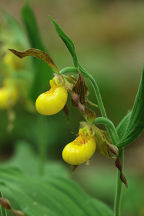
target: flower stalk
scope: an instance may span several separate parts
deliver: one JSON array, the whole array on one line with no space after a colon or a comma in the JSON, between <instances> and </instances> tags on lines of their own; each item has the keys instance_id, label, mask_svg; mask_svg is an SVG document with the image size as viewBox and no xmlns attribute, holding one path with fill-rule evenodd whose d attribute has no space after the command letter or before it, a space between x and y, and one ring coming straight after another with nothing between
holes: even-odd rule
<instances>
[{"instance_id":1,"label":"flower stalk","mask_svg":"<svg viewBox=\"0 0 144 216\"><path fill-rule=\"evenodd\" d=\"M117 173L117 177L116 190L115 196L114 207L114 216L120 216L121 199L122 191L122 182L120 178L120 172L118 169ZM122 150L119 152L119 156L121 160L123 166L124 164L124 150Z\"/></svg>"}]
</instances>

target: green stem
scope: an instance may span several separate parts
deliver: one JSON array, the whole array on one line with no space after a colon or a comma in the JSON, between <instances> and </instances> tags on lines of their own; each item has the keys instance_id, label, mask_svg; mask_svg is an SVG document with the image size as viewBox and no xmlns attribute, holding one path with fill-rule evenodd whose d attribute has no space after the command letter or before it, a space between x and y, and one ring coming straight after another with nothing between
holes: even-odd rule
<instances>
[{"instance_id":1,"label":"green stem","mask_svg":"<svg viewBox=\"0 0 144 216\"><path fill-rule=\"evenodd\" d=\"M74 67L67 67L63 68L60 72L60 74L64 74L70 72L68 73L73 72L77 72L78 70Z\"/></svg>"},{"instance_id":2,"label":"green stem","mask_svg":"<svg viewBox=\"0 0 144 216\"><path fill-rule=\"evenodd\" d=\"M107 129L108 127L110 131L111 130L112 137L111 137L113 142L115 145L119 142L119 138L115 127L112 121L104 117L99 117L95 119L94 124L102 124L106 125Z\"/></svg>"},{"instance_id":3,"label":"green stem","mask_svg":"<svg viewBox=\"0 0 144 216\"><path fill-rule=\"evenodd\" d=\"M115 196L114 209L114 216L120 216L121 199L122 189L122 182L120 178L120 172L118 169L117 173L117 177L116 192ZM119 153L120 158L122 163L122 167L124 163L124 152L122 149Z\"/></svg>"},{"instance_id":4,"label":"green stem","mask_svg":"<svg viewBox=\"0 0 144 216\"><path fill-rule=\"evenodd\" d=\"M121 200L122 186L122 182L120 178L120 172L118 169L117 173L117 177L116 192L115 196L114 209L114 216L120 216L120 208ZM96 118L94 123L97 124L104 124L112 130L113 138L113 143L117 144L119 142L119 138L115 127L113 123L113 122L108 119L101 117L97 118ZM124 153L122 149L119 153L119 156L122 162L122 165L123 167Z\"/></svg>"}]
</instances>

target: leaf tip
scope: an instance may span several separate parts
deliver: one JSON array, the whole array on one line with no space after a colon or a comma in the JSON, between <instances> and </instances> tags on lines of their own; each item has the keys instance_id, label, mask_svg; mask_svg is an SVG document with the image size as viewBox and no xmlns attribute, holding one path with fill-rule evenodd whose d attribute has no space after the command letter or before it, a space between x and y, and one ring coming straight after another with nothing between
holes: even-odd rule
<instances>
[{"instance_id":1,"label":"leaf tip","mask_svg":"<svg viewBox=\"0 0 144 216\"><path fill-rule=\"evenodd\" d=\"M23 57L19 54L21 53L13 49L8 49L8 50L18 57L21 58Z\"/></svg>"}]
</instances>

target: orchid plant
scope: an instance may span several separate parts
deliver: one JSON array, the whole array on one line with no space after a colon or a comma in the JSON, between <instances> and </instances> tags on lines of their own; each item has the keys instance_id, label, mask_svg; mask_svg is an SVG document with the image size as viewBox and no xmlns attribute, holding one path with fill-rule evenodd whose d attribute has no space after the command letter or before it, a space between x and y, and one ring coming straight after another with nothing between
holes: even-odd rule
<instances>
[{"instance_id":1,"label":"orchid plant","mask_svg":"<svg viewBox=\"0 0 144 216\"><path fill-rule=\"evenodd\" d=\"M65 162L71 165L75 169L82 164L89 162L97 150L104 156L108 158L112 158L117 169L117 177L113 216L120 216L122 188L123 182L128 188L128 182L123 172L124 166L124 148L133 141L143 132L144 126L144 114L143 110L144 104L144 70L143 72L139 87L132 110L123 118L116 128L114 123L108 118L99 88L95 79L80 65L74 44L71 39L67 36L56 22L50 17L56 31L68 49L72 57L74 65L60 70L46 51L41 43L34 17L30 8L27 4L23 10L23 17L29 33L31 30L36 35L34 40L31 40L31 44L35 47L23 51L19 51L15 49L8 49L12 52L5 55L5 61L13 66L12 53L18 57L23 58L30 56L34 57L35 70L39 70L37 58L47 63L47 74L44 65L41 67L41 71L37 74L37 78L34 82L31 96L35 103L35 110L44 118L51 115L55 115L63 110L67 116L69 115L67 101L70 96L72 105L76 107L83 116L83 120L80 124L78 135L75 139L65 146L62 152L62 157ZM25 214L29 216L50 215L50 216L57 215L62 211L61 215L66 215L69 210L69 205L65 205L66 202L76 208L77 215L92 215L112 216L111 210L104 206L98 202L94 206L94 200L85 194L72 182L62 177L54 178L53 176L46 181L38 177L37 179L26 176L14 170L9 169L0 171L1 180L5 183L0 185L4 192L12 197L10 190L15 193L16 203L20 203L22 211L18 211L13 208L8 200L4 199L2 192L0 195L0 204L2 207L2 216L7 216L6 209L10 211L17 216L25 216ZM16 103L18 95L14 90L10 98L8 93L0 91L0 107L6 108L11 101L12 106ZM88 97L89 93L89 89L86 83L87 79L91 82L96 98L96 102L90 101ZM50 193L50 197L45 193L41 193L42 189ZM97 116L96 108L100 110L101 116ZM44 90L49 81L50 89ZM105 130L99 129L101 124L105 126ZM45 73L44 79L42 79L40 74ZM25 188L26 196L24 191L21 196L22 188ZM57 199L58 206L52 202ZM29 25L29 20L29 16L33 25ZM15 59L18 65L20 61ZM8 189L4 186L8 184ZM70 195L73 195L72 201ZM32 193L34 191L34 199ZM78 203L77 207L74 203ZM33 201L35 199L39 202ZM65 207L63 209L62 203ZM15 182L17 180L17 186ZM95 208L97 212L95 214Z\"/></svg>"},{"instance_id":2,"label":"orchid plant","mask_svg":"<svg viewBox=\"0 0 144 216\"><path fill-rule=\"evenodd\" d=\"M27 56L32 56L40 59L46 62L53 72L53 78L50 82L51 89L39 95L36 101L36 110L43 115L53 115L61 111L63 109L67 114L66 110L68 109L67 104L68 92L70 92L72 104L78 108L84 118L84 121L80 123L80 127L78 137L73 141L65 146L62 153L62 156L65 162L76 167L90 160L97 149L100 153L109 158L114 158L115 162L115 165L118 169L117 184L114 207L114 216L120 216L120 206L122 186L122 181L127 188L128 184L123 172L124 148L134 140L142 133L144 126L144 114L143 110L144 100L144 80L143 73L139 88L132 111L127 114L116 128L111 120L107 116L98 85L94 79L80 64L77 57L75 47L71 39L67 36L56 22L51 18L50 18L59 36L65 44L69 51L73 59L74 67L67 67L59 70L49 55L49 54L40 50L32 48L25 51L19 51L12 49L9 50L21 59ZM86 84L86 79L90 80L95 92L96 100L97 105L88 99L89 90ZM101 117L96 117L96 114L89 106L93 107L97 106L101 113ZM106 131L102 130L98 127L99 123L105 125Z\"/></svg>"}]
</instances>

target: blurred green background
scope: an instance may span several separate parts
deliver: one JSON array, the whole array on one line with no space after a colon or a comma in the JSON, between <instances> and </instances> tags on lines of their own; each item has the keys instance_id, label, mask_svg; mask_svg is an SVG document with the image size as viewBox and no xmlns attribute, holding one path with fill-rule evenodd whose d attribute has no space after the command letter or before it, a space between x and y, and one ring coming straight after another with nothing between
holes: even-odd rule
<instances>
[{"instance_id":1,"label":"blurred green background","mask_svg":"<svg viewBox=\"0 0 144 216\"><path fill-rule=\"evenodd\" d=\"M73 40L76 46L77 54L81 63L95 78L100 88L105 106L109 117L116 125L132 107L138 86L144 61L144 1L118 0L72 0L74 1L66 0L31 0L31 5L35 13L42 37L49 53L60 69L66 66L71 66L72 62L71 58L67 50L61 41L57 36L48 16L53 17ZM129 188L124 190L123 207L123 215L138 216L144 215L144 208L141 201L144 197L144 137L142 136L126 149L125 154L125 172L127 176L129 184ZM116 177L116 170L114 166L114 161L109 161L97 153L91 162L91 166L83 166L78 168L72 176L88 193L95 197L105 201L111 206L114 198L115 183ZM47 149L47 158L58 160L65 165L61 158L61 151L64 145L73 139L78 130L79 122L82 118L75 108L71 106L68 121L62 112L55 116L48 117L49 127L46 129L47 137L49 141ZM14 152L14 144L21 139L30 142L36 149L36 145L39 135L37 131L43 131L37 125L37 119L31 114L26 112L18 107L16 107L16 118L15 127L11 134L7 134L6 126L7 122L3 120L4 124L0 124L1 150L1 160L11 156ZM0 7L4 9L17 19L20 24L21 22L20 11L25 2L22 0L1 0ZM95 102L95 97L91 88L90 97L93 102ZM5 111L3 112L1 119L7 119ZM68 167L70 174L72 169ZM96 114L99 115L98 109Z\"/></svg>"}]
</instances>

